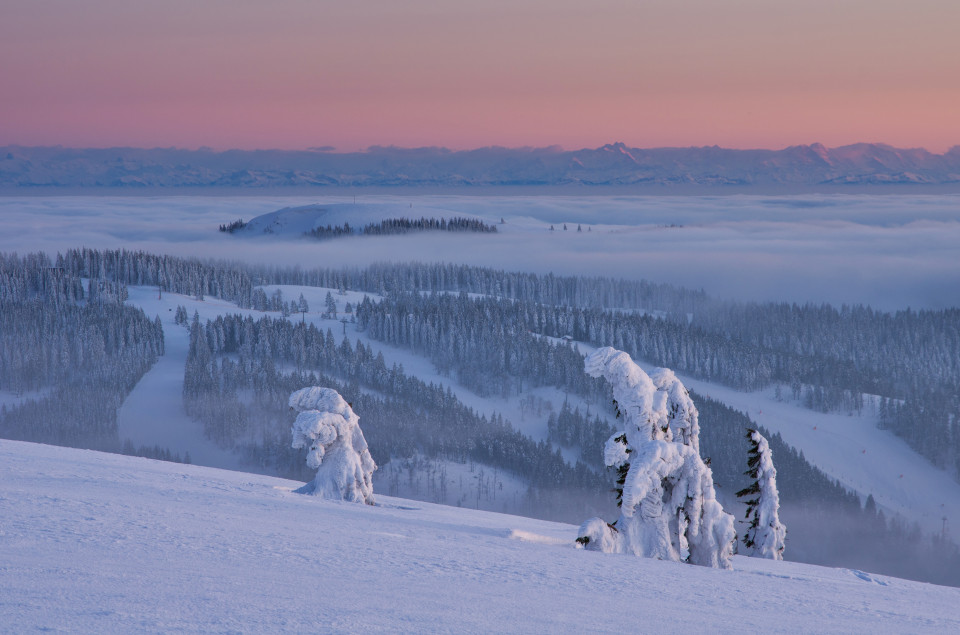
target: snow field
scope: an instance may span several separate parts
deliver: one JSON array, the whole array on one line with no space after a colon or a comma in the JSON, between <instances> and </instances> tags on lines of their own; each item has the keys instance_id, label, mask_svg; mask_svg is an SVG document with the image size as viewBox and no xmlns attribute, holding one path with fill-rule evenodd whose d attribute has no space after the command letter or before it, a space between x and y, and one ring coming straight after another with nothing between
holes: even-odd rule
<instances>
[{"instance_id":1,"label":"snow field","mask_svg":"<svg viewBox=\"0 0 960 635\"><path fill-rule=\"evenodd\" d=\"M645 632L882 632L943 633L960 631L960 590L841 569L735 557L733 572L574 549L575 526L378 496L378 507L335 502L292 493L301 484L270 477L20 442L0 441L0 631L48 630L79 632L156 631L207 632L634 632L640 624Z\"/></svg>"}]
</instances>

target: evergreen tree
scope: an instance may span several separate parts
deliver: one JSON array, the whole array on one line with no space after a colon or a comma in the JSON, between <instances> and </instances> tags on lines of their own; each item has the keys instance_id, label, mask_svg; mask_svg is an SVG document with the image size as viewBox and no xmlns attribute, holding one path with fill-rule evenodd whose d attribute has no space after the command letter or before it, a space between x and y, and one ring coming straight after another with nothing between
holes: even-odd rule
<instances>
[{"instance_id":1,"label":"evergreen tree","mask_svg":"<svg viewBox=\"0 0 960 635\"><path fill-rule=\"evenodd\" d=\"M785 545L786 527L779 521L779 496L776 484L776 472L768 442L757 430L748 429L746 436L751 444L748 456L748 469L744 474L753 479L753 483L735 493L738 498L746 498L745 503L747 505L746 518L751 521L743 538L743 544L749 556L781 560Z\"/></svg>"}]
</instances>

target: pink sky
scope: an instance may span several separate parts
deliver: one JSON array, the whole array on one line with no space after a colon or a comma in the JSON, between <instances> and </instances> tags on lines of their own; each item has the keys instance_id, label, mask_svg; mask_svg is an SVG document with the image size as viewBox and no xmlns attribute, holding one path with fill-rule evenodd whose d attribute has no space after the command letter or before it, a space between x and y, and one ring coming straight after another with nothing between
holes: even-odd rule
<instances>
[{"instance_id":1,"label":"pink sky","mask_svg":"<svg viewBox=\"0 0 960 635\"><path fill-rule=\"evenodd\" d=\"M816 141L832 146L864 141L942 151L960 142L960 3L955 0L503 0L365 0L358 2L323 0L166 0L162 3L116 0L0 0L0 144L90 146L165 146L231 148L300 148L329 145L345 151L375 145L476 147L488 145L594 147L616 140L640 147L706 145L774 148Z\"/></svg>"}]
</instances>

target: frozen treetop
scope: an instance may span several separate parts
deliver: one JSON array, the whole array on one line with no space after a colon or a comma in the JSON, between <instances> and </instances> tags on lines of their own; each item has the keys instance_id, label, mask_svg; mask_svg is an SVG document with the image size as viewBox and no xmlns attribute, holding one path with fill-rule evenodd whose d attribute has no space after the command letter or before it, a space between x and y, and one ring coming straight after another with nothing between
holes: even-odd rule
<instances>
[{"instance_id":1,"label":"frozen treetop","mask_svg":"<svg viewBox=\"0 0 960 635\"><path fill-rule=\"evenodd\" d=\"M628 438L634 433L638 438L630 440L637 446L648 440L674 441L690 446L699 454L699 434L698 413L687 391L671 370L664 368L657 369L649 376L628 355L609 346L597 350L585 359L585 371L593 377L603 377L612 385L614 398L623 417Z\"/></svg>"},{"instance_id":2,"label":"frozen treetop","mask_svg":"<svg viewBox=\"0 0 960 635\"><path fill-rule=\"evenodd\" d=\"M684 385L679 381L671 370L664 368L658 368L651 373L651 379L659 391L666 393L667 417L670 434L670 440L691 446L695 453L699 454L699 431L698 412Z\"/></svg>"},{"instance_id":3,"label":"frozen treetop","mask_svg":"<svg viewBox=\"0 0 960 635\"><path fill-rule=\"evenodd\" d=\"M359 418L350 406L336 390L322 387L308 387L292 393L289 399L290 408L299 412L292 428L293 448L308 448L307 465L318 470L315 480L306 486L303 491L332 499L373 504L372 473L376 468L359 425Z\"/></svg>"},{"instance_id":4,"label":"frozen treetop","mask_svg":"<svg viewBox=\"0 0 960 635\"><path fill-rule=\"evenodd\" d=\"M314 410L353 416L358 420L350 406L337 391L327 388L314 386L295 391L289 397L289 407L299 412Z\"/></svg>"}]
</instances>

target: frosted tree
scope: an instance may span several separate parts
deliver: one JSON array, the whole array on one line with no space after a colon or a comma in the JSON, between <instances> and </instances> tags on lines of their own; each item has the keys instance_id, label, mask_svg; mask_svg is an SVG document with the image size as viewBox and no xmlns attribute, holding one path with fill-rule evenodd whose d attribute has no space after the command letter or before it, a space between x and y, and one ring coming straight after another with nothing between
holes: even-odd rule
<instances>
[{"instance_id":1,"label":"frosted tree","mask_svg":"<svg viewBox=\"0 0 960 635\"><path fill-rule=\"evenodd\" d=\"M735 534L733 519L716 499L711 470L700 457L698 413L684 386L669 369L659 369L649 376L624 352L606 346L587 356L585 371L593 377L603 377L612 385L614 402L622 428L613 434L604 446L604 462L618 473L616 489L620 518L611 525L598 518L590 519L582 525L578 542L586 548L611 553L626 553L665 560L682 561L709 567L729 568Z\"/></svg>"},{"instance_id":2,"label":"frosted tree","mask_svg":"<svg viewBox=\"0 0 960 635\"><path fill-rule=\"evenodd\" d=\"M747 506L746 517L751 522L742 541L748 556L781 560L785 545L786 528L778 518L779 498L776 483L776 471L772 459L772 454L767 441L757 430L749 429L746 436L752 442L748 455L748 470L744 473L754 479L752 484L736 493L737 498L748 498L745 502Z\"/></svg>"},{"instance_id":3,"label":"frosted tree","mask_svg":"<svg viewBox=\"0 0 960 635\"><path fill-rule=\"evenodd\" d=\"M298 491L337 500L373 504L372 474L377 469L359 425L359 418L339 393L333 389L321 387L309 387L291 393L289 400L290 408L299 412L292 428L294 448L308 448L307 465L318 470L315 479Z\"/></svg>"},{"instance_id":4,"label":"frosted tree","mask_svg":"<svg viewBox=\"0 0 960 635\"><path fill-rule=\"evenodd\" d=\"M336 318L337 310L337 306L332 294L328 291L325 297L325 303L326 311L331 318Z\"/></svg>"}]
</instances>

